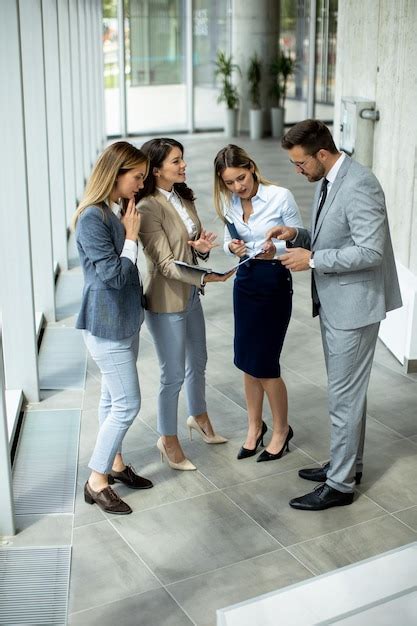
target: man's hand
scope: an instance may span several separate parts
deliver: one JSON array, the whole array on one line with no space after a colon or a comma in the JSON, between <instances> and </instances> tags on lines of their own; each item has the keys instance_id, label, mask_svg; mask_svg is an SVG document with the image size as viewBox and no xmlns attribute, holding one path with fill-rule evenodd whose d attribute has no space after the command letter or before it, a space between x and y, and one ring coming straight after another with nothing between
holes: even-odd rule
<instances>
[{"instance_id":1,"label":"man's hand","mask_svg":"<svg viewBox=\"0 0 417 626\"><path fill-rule=\"evenodd\" d=\"M311 251L303 248L292 248L294 249L289 249L287 253L280 256L279 259L286 268L292 271L303 271L309 269L309 261L311 257Z\"/></svg>"},{"instance_id":2,"label":"man's hand","mask_svg":"<svg viewBox=\"0 0 417 626\"><path fill-rule=\"evenodd\" d=\"M277 226L270 229L266 232L265 239L268 240L275 238L279 240L283 240L287 241L295 238L297 234L297 229L293 227L285 226Z\"/></svg>"}]
</instances>

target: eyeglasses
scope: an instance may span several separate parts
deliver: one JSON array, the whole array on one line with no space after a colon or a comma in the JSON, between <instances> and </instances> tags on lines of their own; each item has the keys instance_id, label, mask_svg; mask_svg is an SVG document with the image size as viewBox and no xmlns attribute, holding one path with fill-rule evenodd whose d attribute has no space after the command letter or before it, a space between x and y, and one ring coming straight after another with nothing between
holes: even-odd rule
<instances>
[{"instance_id":1,"label":"eyeglasses","mask_svg":"<svg viewBox=\"0 0 417 626\"><path fill-rule=\"evenodd\" d=\"M309 155L304 161L300 162L294 161L290 159L289 158L290 163L296 167L297 168L303 170L306 164L309 160L315 156L315 154L311 155Z\"/></svg>"}]
</instances>

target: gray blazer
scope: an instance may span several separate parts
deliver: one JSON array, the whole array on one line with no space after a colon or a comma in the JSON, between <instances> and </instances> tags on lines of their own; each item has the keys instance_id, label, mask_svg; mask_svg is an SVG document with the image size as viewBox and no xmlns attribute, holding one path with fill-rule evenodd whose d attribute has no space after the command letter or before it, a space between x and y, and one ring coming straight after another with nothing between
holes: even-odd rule
<instances>
[{"instance_id":1,"label":"gray blazer","mask_svg":"<svg viewBox=\"0 0 417 626\"><path fill-rule=\"evenodd\" d=\"M76 324L77 328L89 330L95 336L116 340L123 339L133 335L139 329L143 316L141 299L142 291L137 267L128 258L120 257L125 241L125 227L107 206L102 209L96 206L91 206L84 210L77 222L76 233L76 241L85 281L80 312Z\"/></svg>"},{"instance_id":2,"label":"gray blazer","mask_svg":"<svg viewBox=\"0 0 417 626\"><path fill-rule=\"evenodd\" d=\"M346 157L329 192L315 227L316 215L321 184L317 188L312 213L312 233L301 228L293 245L311 249L314 253L314 276L321 307L332 325L339 329L356 329L385 319L386 312L401 307L402 303L386 211L384 194L378 180L370 170L350 158Z\"/></svg>"}]
</instances>

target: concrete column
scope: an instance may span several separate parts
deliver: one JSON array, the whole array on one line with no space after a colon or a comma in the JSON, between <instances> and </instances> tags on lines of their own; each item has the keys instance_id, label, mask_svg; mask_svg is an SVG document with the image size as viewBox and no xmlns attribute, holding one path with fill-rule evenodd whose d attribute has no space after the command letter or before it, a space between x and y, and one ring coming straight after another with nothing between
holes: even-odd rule
<instances>
[{"instance_id":1,"label":"concrete column","mask_svg":"<svg viewBox=\"0 0 417 626\"><path fill-rule=\"evenodd\" d=\"M340 138L339 128L341 97L346 96L360 96L374 101L381 118L375 124L373 147L373 170L384 188L404 305L402 309L388 314L387 318L381 325L380 337L408 371L417 371L417 226L417 117L415 113L417 74L417 40L414 27L417 22L417 3L413 0L376 0L372 2L362 2L358 0L345 0L338 5L337 55L334 128L336 143Z\"/></svg>"},{"instance_id":2,"label":"concrete column","mask_svg":"<svg viewBox=\"0 0 417 626\"><path fill-rule=\"evenodd\" d=\"M35 303L36 312L43 313L47 321L55 321L55 292L49 186L45 83L43 51L43 37L41 0L34 0L28 3L24 0L19 1L20 26L20 38L22 66L25 140L28 183L28 190Z\"/></svg>"},{"instance_id":3,"label":"concrete column","mask_svg":"<svg viewBox=\"0 0 417 626\"><path fill-rule=\"evenodd\" d=\"M242 2L238 0L232 0L232 51L233 61L241 67L242 77L234 76L241 96L240 111L240 130L248 131L249 125L249 112L250 103L248 99L248 84L246 75L250 57L256 52L263 62L263 76L261 92L262 107L268 110L270 102L269 91L271 83L269 68L271 62L278 52L280 17L280 3L273 0L259 0L255 2ZM265 122L269 124L269 115L265 115Z\"/></svg>"},{"instance_id":4,"label":"concrete column","mask_svg":"<svg viewBox=\"0 0 417 626\"><path fill-rule=\"evenodd\" d=\"M87 9L87 3L83 0L78 0L78 18L79 46L78 50L79 58L80 88L81 88L80 97L81 114L82 122L83 164L83 183L89 176L91 169L90 122L89 110L90 106L90 87L88 81L88 72L87 65L92 63L92 59L88 55L88 45L87 40L92 35L86 31L87 21L86 17Z\"/></svg>"},{"instance_id":5,"label":"concrete column","mask_svg":"<svg viewBox=\"0 0 417 626\"><path fill-rule=\"evenodd\" d=\"M75 179L77 201L81 199L84 189L84 152L82 100L82 90L80 60L80 39L78 9L78 0L69 0L70 51L71 61L71 82L72 92L70 96L72 99L72 109L74 128Z\"/></svg>"},{"instance_id":6,"label":"concrete column","mask_svg":"<svg viewBox=\"0 0 417 626\"><path fill-rule=\"evenodd\" d=\"M91 172L91 166L94 162L96 157L96 126L97 108L96 101L97 97L96 90L96 80L95 76L98 70L96 66L96 58L93 50L98 43L93 39L94 27L93 3L86 3L86 7L87 57L88 61L87 66L87 76L89 96L89 144L90 148L89 157Z\"/></svg>"},{"instance_id":7,"label":"concrete column","mask_svg":"<svg viewBox=\"0 0 417 626\"><path fill-rule=\"evenodd\" d=\"M31 251L29 229L29 215L22 79L18 6L17 0L2 3L2 27L7 36L0 38L0 79L7 88L0 91L0 119L5 121L2 127L2 148L0 152L0 181L3 197L0 207L0 222L2 226L0 230L0 308L2 316L2 330L6 384L8 389L22 389L26 399L32 402L39 402L39 393L32 271Z\"/></svg>"},{"instance_id":8,"label":"concrete column","mask_svg":"<svg viewBox=\"0 0 417 626\"><path fill-rule=\"evenodd\" d=\"M97 7L98 21L97 19L98 31L97 44L100 48L99 53L99 63L100 69L99 73L100 81L100 87L99 91L100 97L101 119L100 122L101 144L105 143L107 139L106 127L105 108L104 79L104 61L102 39L102 30L103 12L101 0L97 0Z\"/></svg>"},{"instance_id":9,"label":"concrete column","mask_svg":"<svg viewBox=\"0 0 417 626\"><path fill-rule=\"evenodd\" d=\"M69 9L68 0L61 0L57 3L58 17L59 58L61 82L60 80L61 98L62 131L64 166L65 207L66 213L66 224L68 225L76 207L76 187L75 164L74 130L72 96L72 82L71 59L69 17Z\"/></svg>"},{"instance_id":10,"label":"concrete column","mask_svg":"<svg viewBox=\"0 0 417 626\"><path fill-rule=\"evenodd\" d=\"M1 478L0 483L0 500L1 504L0 511L0 539L5 536L10 536L15 534L15 527L11 470L11 466L9 445L5 397L5 391L4 370L2 345L0 336L0 474Z\"/></svg>"},{"instance_id":11,"label":"concrete column","mask_svg":"<svg viewBox=\"0 0 417 626\"><path fill-rule=\"evenodd\" d=\"M53 252L54 263L58 263L61 270L68 270L67 239L67 225L65 205L65 187L63 137L63 125L61 103L61 78L59 52L57 0L42 0L43 35L46 103L47 117L47 141L48 139L50 203L52 222Z\"/></svg>"}]
</instances>

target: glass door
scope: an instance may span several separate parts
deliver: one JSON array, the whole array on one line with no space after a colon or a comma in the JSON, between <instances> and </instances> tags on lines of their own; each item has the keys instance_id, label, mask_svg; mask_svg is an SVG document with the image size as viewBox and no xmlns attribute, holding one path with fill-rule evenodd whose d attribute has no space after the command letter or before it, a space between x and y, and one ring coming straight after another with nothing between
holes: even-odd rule
<instances>
[{"instance_id":1,"label":"glass door","mask_svg":"<svg viewBox=\"0 0 417 626\"><path fill-rule=\"evenodd\" d=\"M185 0L125 0L126 91L127 119L127 129L129 134L163 133L187 130L187 93L185 60L186 56Z\"/></svg>"},{"instance_id":2,"label":"glass door","mask_svg":"<svg viewBox=\"0 0 417 626\"><path fill-rule=\"evenodd\" d=\"M203 130L223 127L224 119L224 105L217 104L218 91L214 74L214 63L217 51L221 50L228 54L230 50L230 0L193 0L193 91L194 113L194 125L196 129Z\"/></svg>"}]
</instances>

